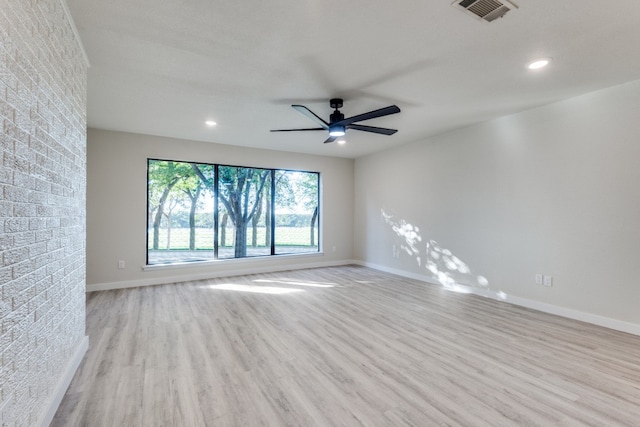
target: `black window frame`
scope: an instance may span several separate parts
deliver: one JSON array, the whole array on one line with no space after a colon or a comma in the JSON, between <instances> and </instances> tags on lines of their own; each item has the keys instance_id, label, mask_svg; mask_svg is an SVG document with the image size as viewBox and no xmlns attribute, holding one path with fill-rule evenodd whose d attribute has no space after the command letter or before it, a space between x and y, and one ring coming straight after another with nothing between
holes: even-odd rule
<instances>
[{"instance_id":1,"label":"black window frame","mask_svg":"<svg viewBox=\"0 0 640 427\"><path fill-rule=\"evenodd\" d=\"M298 169L272 168L215 163L169 159L164 158L148 157L146 163L146 199L145 266L168 266L172 265L231 260L277 256L302 255L316 254L321 252L322 244L321 219L321 173L317 171L310 171ZM213 259L193 261L184 260L166 263L157 263L149 264L150 245L149 245L151 221L150 216L150 194L149 190L150 178L150 168L151 162L172 162L186 164L214 166L213 215ZM270 171L270 184L269 188L270 194L270 254L248 255L241 257L219 257L219 171L219 167L244 168L266 171ZM314 250L292 253L278 253L276 242L276 214L275 210L276 204L276 176L277 172L294 173L304 173L316 175L317 194L316 213L315 223L317 232L317 241Z\"/></svg>"}]
</instances>

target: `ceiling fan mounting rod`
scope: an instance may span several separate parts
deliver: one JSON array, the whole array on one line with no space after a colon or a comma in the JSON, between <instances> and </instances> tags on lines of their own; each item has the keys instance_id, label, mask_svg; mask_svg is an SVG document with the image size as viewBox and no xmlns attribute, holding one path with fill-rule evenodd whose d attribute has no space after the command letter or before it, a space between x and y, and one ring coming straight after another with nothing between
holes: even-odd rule
<instances>
[{"instance_id":1,"label":"ceiling fan mounting rod","mask_svg":"<svg viewBox=\"0 0 640 427\"><path fill-rule=\"evenodd\" d=\"M336 110L343 107L343 99L339 98L334 98L330 99L330 107L335 109Z\"/></svg>"}]
</instances>

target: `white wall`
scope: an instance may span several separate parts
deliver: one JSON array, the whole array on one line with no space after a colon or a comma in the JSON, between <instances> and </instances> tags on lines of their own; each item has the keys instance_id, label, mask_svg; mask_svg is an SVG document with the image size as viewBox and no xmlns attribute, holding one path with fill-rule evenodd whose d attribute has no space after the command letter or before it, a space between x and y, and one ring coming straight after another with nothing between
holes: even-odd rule
<instances>
[{"instance_id":1,"label":"white wall","mask_svg":"<svg viewBox=\"0 0 640 427\"><path fill-rule=\"evenodd\" d=\"M261 271L280 270L307 266L339 264L351 259L353 246L353 160L270 151L224 145L94 129L89 129L87 155L88 185L87 206L87 282L89 290L134 286ZM239 260L219 261L212 265L149 271L144 271L146 248L146 167L148 158L216 163L257 167L294 169L320 172L322 189L321 212L321 242L324 248L324 255L263 257ZM126 269L117 269L118 260L125 260Z\"/></svg>"},{"instance_id":2,"label":"white wall","mask_svg":"<svg viewBox=\"0 0 640 427\"><path fill-rule=\"evenodd\" d=\"M4 426L25 426L48 425L86 349L85 324L85 222L86 60L65 5L59 0L20 1L0 0L0 303L0 423Z\"/></svg>"},{"instance_id":3,"label":"white wall","mask_svg":"<svg viewBox=\"0 0 640 427\"><path fill-rule=\"evenodd\" d=\"M355 163L355 257L371 265L437 281L451 287L456 283L473 287L480 292L553 306L640 326L640 85L637 81L448 133L396 149L359 159ZM553 276L553 287L544 287L533 284L536 272ZM400 248L400 258L393 258L393 244Z\"/></svg>"}]
</instances>

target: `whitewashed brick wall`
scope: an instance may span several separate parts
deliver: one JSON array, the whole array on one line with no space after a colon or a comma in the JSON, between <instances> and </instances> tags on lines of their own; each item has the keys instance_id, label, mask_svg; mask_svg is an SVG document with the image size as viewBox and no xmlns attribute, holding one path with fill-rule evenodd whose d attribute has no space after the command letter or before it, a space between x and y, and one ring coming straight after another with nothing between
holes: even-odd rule
<instances>
[{"instance_id":1,"label":"whitewashed brick wall","mask_svg":"<svg viewBox=\"0 0 640 427\"><path fill-rule=\"evenodd\" d=\"M61 0L0 0L0 326L0 406L5 426L34 426L39 422L55 389L85 333L85 241L86 137L86 61Z\"/></svg>"}]
</instances>

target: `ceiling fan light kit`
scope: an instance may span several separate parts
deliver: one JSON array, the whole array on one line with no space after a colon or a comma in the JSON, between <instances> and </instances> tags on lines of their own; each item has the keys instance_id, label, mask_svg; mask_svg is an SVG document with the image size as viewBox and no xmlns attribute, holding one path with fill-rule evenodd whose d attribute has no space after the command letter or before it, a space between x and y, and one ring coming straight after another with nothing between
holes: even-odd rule
<instances>
[{"instance_id":1,"label":"ceiling fan light kit","mask_svg":"<svg viewBox=\"0 0 640 427\"><path fill-rule=\"evenodd\" d=\"M328 102L334 111L330 116L329 123L320 117L303 105L291 105L295 110L306 116L320 126L316 128L290 129L280 129L270 130L272 132L311 131L328 131L329 136L323 143L330 143L345 135L347 130L351 129L368 132L386 135L392 135L398 131L395 129L384 128L357 124L355 122L363 121L401 112L400 108L394 105L347 118L339 110L343 105L343 100L339 98L333 98Z\"/></svg>"},{"instance_id":2,"label":"ceiling fan light kit","mask_svg":"<svg viewBox=\"0 0 640 427\"><path fill-rule=\"evenodd\" d=\"M329 135L337 137L338 136L344 136L346 132L345 131L345 127L343 126L332 126L334 127L330 127Z\"/></svg>"}]
</instances>

